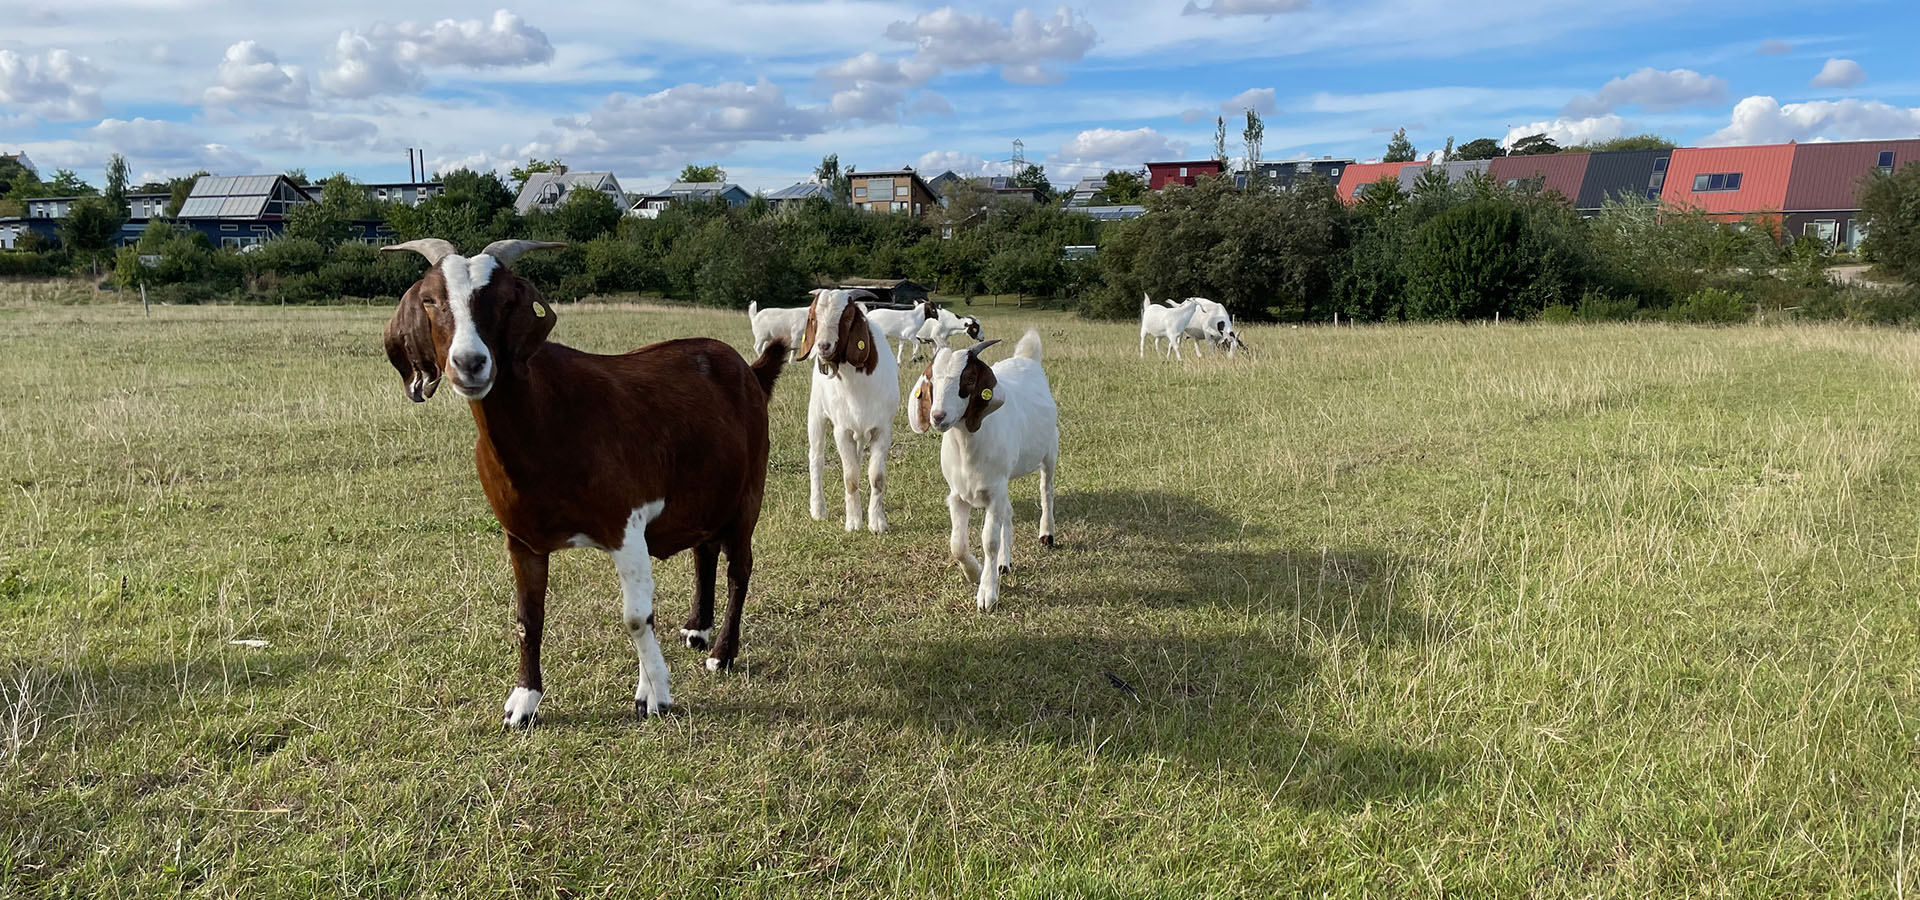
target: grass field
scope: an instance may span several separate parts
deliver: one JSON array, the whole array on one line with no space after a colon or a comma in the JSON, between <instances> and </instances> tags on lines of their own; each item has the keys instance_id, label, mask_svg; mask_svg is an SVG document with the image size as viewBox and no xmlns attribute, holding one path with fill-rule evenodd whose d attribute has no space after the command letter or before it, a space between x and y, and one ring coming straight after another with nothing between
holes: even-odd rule
<instances>
[{"instance_id":1,"label":"grass field","mask_svg":"<svg viewBox=\"0 0 1920 900\"><path fill-rule=\"evenodd\" d=\"M1492 327L1245 329L1258 360L1140 361L1134 328L1001 308L984 317L991 337L1038 324L1063 422L1059 550L1035 547L1035 480L1015 485L1015 567L995 613L982 615L946 553L937 441L901 430L890 467L890 535L850 534L805 516L805 371L792 370L774 395L773 460L739 672L709 676L693 651L669 647L677 714L636 724L630 704L635 667L610 562L591 550L554 557L541 727L505 734L497 722L514 674L508 563L472 468L473 425L457 397L409 405L378 347L385 309L157 308L29 302L13 297L0 314L0 896L1006 896L1897 896L1920 889L1916 596L1920 558L1920 335L1836 328ZM555 339L604 352L689 333L746 342L744 317L705 309L563 307ZM657 567L663 620L685 615L693 577L684 556Z\"/></svg>"}]
</instances>

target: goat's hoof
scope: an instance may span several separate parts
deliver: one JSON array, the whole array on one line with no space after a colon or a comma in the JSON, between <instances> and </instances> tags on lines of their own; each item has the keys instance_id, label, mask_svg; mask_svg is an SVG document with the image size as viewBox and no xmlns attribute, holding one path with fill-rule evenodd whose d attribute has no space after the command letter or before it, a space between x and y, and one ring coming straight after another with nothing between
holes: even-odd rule
<instances>
[{"instance_id":1,"label":"goat's hoof","mask_svg":"<svg viewBox=\"0 0 1920 900\"><path fill-rule=\"evenodd\" d=\"M1053 548L1057 546L1053 535L1049 534L1044 534L1039 537L1039 544L1044 547Z\"/></svg>"},{"instance_id":2,"label":"goat's hoof","mask_svg":"<svg viewBox=\"0 0 1920 900\"><path fill-rule=\"evenodd\" d=\"M1000 575L1007 575L1010 571L1010 565L1003 564L997 567Z\"/></svg>"},{"instance_id":3,"label":"goat's hoof","mask_svg":"<svg viewBox=\"0 0 1920 900\"><path fill-rule=\"evenodd\" d=\"M642 699L635 699L634 704L636 719L644 721L651 717L664 716L672 712L674 706L670 701L665 703L651 704L647 701Z\"/></svg>"},{"instance_id":4,"label":"goat's hoof","mask_svg":"<svg viewBox=\"0 0 1920 900\"><path fill-rule=\"evenodd\" d=\"M723 670L730 670L733 666L733 662L732 658L726 658L711 656L705 660L706 669L710 672L715 672Z\"/></svg>"},{"instance_id":5,"label":"goat's hoof","mask_svg":"<svg viewBox=\"0 0 1920 900\"><path fill-rule=\"evenodd\" d=\"M995 606L996 598L985 596L980 596L976 598L977 609L981 612L991 612Z\"/></svg>"},{"instance_id":6,"label":"goat's hoof","mask_svg":"<svg viewBox=\"0 0 1920 900\"><path fill-rule=\"evenodd\" d=\"M699 650L709 649L711 629L696 629L682 628L680 632L686 647Z\"/></svg>"},{"instance_id":7,"label":"goat's hoof","mask_svg":"<svg viewBox=\"0 0 1920 900\"><path fill-rule=\"evenodd\" d=\"M542 695L541 691L516 686L504 705L502 725L507 728L532 728L537 722L539 717L537 711Z\"/></svg>"}]
</instances>

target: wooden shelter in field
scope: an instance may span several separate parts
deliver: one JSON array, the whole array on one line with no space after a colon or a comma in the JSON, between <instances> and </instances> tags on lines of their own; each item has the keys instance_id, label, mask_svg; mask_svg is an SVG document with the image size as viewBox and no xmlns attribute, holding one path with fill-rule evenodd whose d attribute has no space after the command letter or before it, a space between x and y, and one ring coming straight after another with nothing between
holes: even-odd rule
<instances>
[{"instance_id":1,"label":"wooden shelter in field","mask_svg":"<svg viewBox=\"0 0 1920 900\"><path fill-rule=\"evenodd\" d=\"M845 289L862 289L873 293L881 304L894 304L904 306L909 306L927 298L929 288L916 282L904 278L894 279L843 278L838 287Z\"/></svg>"}]
</instances>

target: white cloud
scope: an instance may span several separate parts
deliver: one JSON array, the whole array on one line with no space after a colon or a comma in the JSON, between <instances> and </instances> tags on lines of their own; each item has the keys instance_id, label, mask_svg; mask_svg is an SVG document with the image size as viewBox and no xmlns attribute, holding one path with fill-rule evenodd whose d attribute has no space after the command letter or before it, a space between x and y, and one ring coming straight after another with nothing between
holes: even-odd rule
<instances>
[{"instance_id":1,"label":"white cloud","mask_svg":"<svg viewBox=\"0 0 1920 900\"><path fill-rule=\"evenodd\" d=\"M1592 96L1578 97L1566 105L1563 115L1575 117L1600 116L1630 106L1636 106L1647 110L1661 111L1721 101L1725 97L1727 81L1717 76L1707 76L1689 69L1662 71L1650 68L1643 68L1627 76L1613 79Z\"/></svg>"},{"instance_id":2,"label":"white cloud","mask_svg":"<svg viewBox=\"0 0 1920 900\"><path fill-rule=\"evenodd\" d=\"M661 154L694 152L723 153L739 142L791 140L824 131L830 117L821 109L790 106L781 88L764 78L752 85L732 81L716 85L684 84L643 96L610 94L599 108L583 119L561 119L556 124L586 133L591 139L590 148L604 150L610 147L644 147Z\"/></svg>"},{"instance_id":3,"label":"white cloud","mask_svg":"<svg viewBox=\"0 0 1920 900\"><path fill-rule=\"evenodd\" d=\"M921 92L908 107L909 112L918 115L952 116L953 112L951 105L944 97L932 92Z\"/></svg>"},{"instance_id":4,"label":"white cloud","mask_svg":"<svg viewBox=\"0 0 1920 900\"><path fill-rule=\"evenodd\" d=\"M1246 90L1221 104L1222 111L1229 114L1240 113L1249 108L1262 115L1272 114L1276 108L1276 91L1272 87Z\"/></svg>"},{"instance_id":5,"label":"white cloud","mask_svg":"<svg viewBox=\"0 0 1920 900\"><path fill-rule=\"evenodd\" d=\"M963 176L1014 175L1009 164L1002 161L989 161L977 155L958 151L932 151L921 155L912 165L915 170L931 178L949 170Z\"/></svg>"},{"instance_id":6,"label":"white cloud","mask_svg":"<svg viewBox=\"0 0 1920 900\"><path fill-rule=\"evenodd\" d=\"M1017 10L1006 25L988 17L959 12L950 6L919 15L913 21L896 21L885 29L888 38L914 44L915 55L894 65L900 79L920 84L942 71L971 69L983 66L999 66L1001 77L1008 82L1028 84L1055 83L1065 77L1049 65L1078 62L1095 43L1096 35L1092 26L1066 6L1059 7L1052 16L1044 18L1027 9ZM865 55L853 58L869 68L883 69Z\"/></svg>"},{"instance_id":7,"label":"white cloud","mask_svg":"<svg viewBox=\"0 0 1920 900\"><path fill-rule=\"evenodd\" d=\"M1545 134L1562 147L1612 139L1628 134L1628 122L1614 113L1597 116L1573 118L1561 117L1551 121L1539 121L1511 129L1502 140L1502 146L1510 146L1519 139L1536 134Z\"/></svg>"},{"instance_id":8,"label":"white cloud","mask_svg":"<svg viewBox=\"0 0 1920 900\"><path fill-rule=\"evenodd\" d=\"M109 150L123 154L133 164L169 172L183 173L202 168L218 173L239 174L258 170L261 165L258 160L225 144L208 141L191 127L181 123L136 117L130 121L108 118L86 131L86 135Z\"/></svg>"},{"instance_id":9,"label":"white cloud","mask_svg":"<svg viewBox=\"0 0 1920 900\"><path fill-rule=\"evenodd\" d=\"M349 98L416 90L424 85L426 67L463 67L473 69L525 66L552 61L555 49L544 33L505 9L496 11L490 20L465 20L443 19L430 24L403 22L397 25L377 24L366 32L350 29L340 32L331 51L332 65L320 73L320 83L328 92Z\"/></svg>"},{"instance_id":10,"label":"white cloud","mask_svg":"<svg viewBox=\"0 0 1920 900\"><path fill-rule=\"evenodd\" d=\"M372 144L379 135L379 128L372 122L352 116L328 116L324 117L307 117L300 121L251 136L250 141L259 149L289 152L298 152L311 149L315 144L346 144L362 147Z\"/></svg>"},{"instance_id":11,"label":"white cloud","mask_svg":"<svg viewBox=\"0 0 1920 900\"><path fill-rule=\"evenodd\" d=\"M1209 15L1219 18L1234 16L1268 16L1300 11L1309 7L1311 0L1214 0L1205 8L1190 0L1182 10L1182 15Z\"/></svg>"},{"instance_id":12,"label":"white cloud","mask_svg":"<svg viewBox=\"0 0 1920 900\"><path fill-rule=\"evenodd\" d=\"M1184 123L1190 124L1200 122L1214 114L1203 108L1194 107L1183 110L1179 115L1179 119Z\"/></svg>"},{"instance_id":13,"label":"white cloud","mask_svg":"<svg viewBox=\"0 0 1920 900\"><path fill-rule=\"evenodd\" d=\"M1103 169L1134 169L1149 160L1184 157L1186 145L1168 138L1150 127L1122 130L1099 128L1082 131L1064 144L1054 158L1056 167L1078 170Z\"/></svg>"},{"instance_id":14,"label":"white cloud","mask_svg":"<svg viewBox=\"0 0 1920 900\"><path fill-rule=\"evenodd\" d=\"M903 90L892 85L863 82L854 87L834 93L830 101L830 107L835 117L844 120L861 120L869 122L879 122L892 121L898 118L905 98Z\"/></svg>"},{"instance_id":15,"label":"white cloud","mask_svg":"<svg viewBox=\"0 0 1920 900\"><path fill-rule=\"evenodd\" d=\"M1765 55L1782 55L1793 52L1795 45L1787 41L1776 39L1769 39L1761 43L1757 49L1758 53Z\"/></svg>"},{"instance_id":16,"label":"white cloud","mask_svg":"<svg viewBox=\"0 0 1920 900\"><path fill-rule=\"evenodd\" d=\"M228 47L216 73L214 83L203 92L202 103L207 106L236 107L278 106L299 108L308 105L310 92L307 76L298 66L282 66L273 52L250 40L235 43Z\"/></svg>"},{"instance_id":17,"label":"white cloud","mask_svg":"<svg viewBox=\"0 0 1920 900\"><path fill-rule=\"evenodd\" d=\"M1851 88L1861 83L1867 78L1864 69L1854 60L1847 59L1829 58L1821 70L1811 81L1811 86L1830 88Z\"/></svg>"},{"instance_id":18,"label":"white cloud","mask_svg":"<svg viewBox=\"0 0 1920 900\"><path fill-rule=\"evenodd\" d=\"M22 54L16 51L0 49L0 104L12 106L41 117L65 121L88 118L99 114L102 108L99 93L108 76L88 58L63 49L53 49L40 53Z\"/></svg>"},{"instance_id":19,"label":"white cloud","mask_svg":"<svg viewBox=\"0 0 1920 900\"><path fill-rule=\"evenodd\" d=\"M1901 108L1877 101L1846 99L1835 101L1814 101L1782 105L1772 96L1750 96L1740 101L1733 109L1730 124L1699 142L1705 146L1780 143L1788 141L1857 140L1909 138L1920 132L1920 109Z\"/></svg>"}]
</instances>

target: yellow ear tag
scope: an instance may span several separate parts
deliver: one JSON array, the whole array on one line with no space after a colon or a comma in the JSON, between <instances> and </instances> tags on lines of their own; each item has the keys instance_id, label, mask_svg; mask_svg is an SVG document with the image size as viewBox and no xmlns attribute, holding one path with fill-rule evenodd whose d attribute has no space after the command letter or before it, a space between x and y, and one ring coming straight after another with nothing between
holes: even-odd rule
<instances>
[{"instance_id":1,"label":"yellow ear tag","mask_svg":"<svg viewBox=\"0 0 1920 900\"><path fill-rule=\"evenodd\" d=\"M857 349L862 350L866 350L866 342L863 340L857 342Z\"/></svg>"},{"instance_id":2,"label":"yellow ear tag","mask_svg":"<svg viewBox=\"0 0 1920 900\"><path fill-rule=\"evenodd\" d=\"M980 395L981 399L986 400L992 400L992 390L989 388L981 390Z\"/></svg>"},{"instance_id":3,"label":"yellow ear tag","mask_svg":"<svg viewBox=\"0 0 1920 900\"><path fill-rule=\"evenodd\" d=\"M533 312L537 318L544 318L547 314L547 309L543 303L537 301L533 303Z\"/></svg>"}]
</instances>

